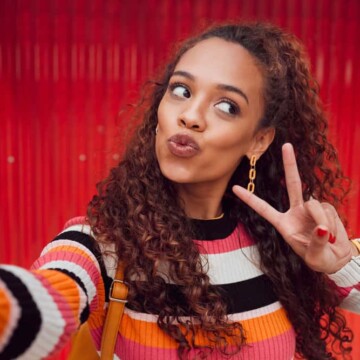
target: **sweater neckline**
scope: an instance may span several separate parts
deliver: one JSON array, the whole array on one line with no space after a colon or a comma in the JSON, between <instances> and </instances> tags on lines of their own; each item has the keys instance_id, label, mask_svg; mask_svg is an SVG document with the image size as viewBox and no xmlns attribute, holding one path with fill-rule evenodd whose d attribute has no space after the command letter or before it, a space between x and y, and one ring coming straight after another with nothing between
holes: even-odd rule
<instances>
[{"instance_id":1,"label":"sweater neckline","mask_svg":"<svg viewBox=\"0 0 360 360\"><path fill-rule=\"evenodd\" d=\"M229 215L225 212L224 216L220 218L211 219L207 220L197 219L190 219L191 226L192 226L196 241L197 240L214 240L223 239L227 237L232 234L236 227L237 223L234 219L231 219Z\"/></svg>"}]
</instances>

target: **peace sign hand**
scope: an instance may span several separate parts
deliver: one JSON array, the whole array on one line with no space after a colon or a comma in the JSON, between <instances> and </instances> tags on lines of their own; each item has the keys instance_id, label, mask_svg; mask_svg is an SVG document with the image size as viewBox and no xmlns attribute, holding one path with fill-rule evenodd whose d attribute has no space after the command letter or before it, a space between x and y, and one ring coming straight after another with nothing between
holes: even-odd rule
<instances>
[{"instance_id":1,"label":"peace sign hand","mask_svg":"<svg viewBox=\"0 0 360 360\"><path fill-rule=\"evenodd\" d=\"M265 201L236 184L233 188L233 192L243 201L261 216L271 223L291 247L306 263L313 270L330 274L340 270L351 258L356 250L349 240L345 229L334 207L327 203L321 203L314 199L304 202L301 182L292 145L288 143L283 146L282 152L286 183L290 206L287 212L283 213L279 212Z\"/></svg>"}]
</instances>

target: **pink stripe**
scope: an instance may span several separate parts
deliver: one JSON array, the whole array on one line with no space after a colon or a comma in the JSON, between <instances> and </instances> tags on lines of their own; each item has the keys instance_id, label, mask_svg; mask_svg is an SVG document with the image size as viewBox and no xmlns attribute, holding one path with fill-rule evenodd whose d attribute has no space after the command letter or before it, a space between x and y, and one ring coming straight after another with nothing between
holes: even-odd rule
<instances>
[{"instance_id":1,"label":"pink stripe","mask_svg":"<svg viewBox=\"0 0 360 360\"><path fill-rule=\"evenodd\" d=\"M201 254L216 254L230 252L242 248L248 247L254 245L254 243L241 224L239 224L236 228L233 233L226 238L217 240L206 241L198 240L194 240Z\"/></svg>"},{"instance_id":2,"label":"pink stripe","mask_svg":"<svg viewBox=\"0 0 360 360\"><path fill-rule=\"evenodd\" d=\"M295 353L295 334L292 329L283 334L257 343L253 343L246 346L237 354L230 358L236 360L288 360L292 359ZM177 360L178 358L176 349L166 349L143 346L132 341L122 338L118 338L115 350L116 355L121 359L134 360L152 359L153 360ZM213 352L207 359L219 360L223 360L224 356L217 352ZM189 358L195 358L195 355L199 352L196 350L192 350L189 355Z\"/></svg>"},{"instance_id":3,"label":"pink stripe","mask_svg":"<svg viewBox=\"0 0 360 360\"><path fill-rule=\"evenodd\" d=\"M70 249L67 251L62 250L54 252L55 251L49 252L40 257L34 264L32 268L35 269L39 268L48 263L52 261L68 261L77 265L83 268L87 273L91 279L95 287L97 288L99 284L99 280L102 280L100 273L98 269L92 261L87 257L82 256L76 253L72 253ZM96 295L92 301L90 305L90 310L98 308L98 299Z\"/></svg>"},{"instance_id":4,"label":"pink stripe","mask_svg":"<svg viewBox=\"0 0 360 360\"><path fill-rule=\"evenodd\" d=\"M354 288L350 287L335 287L335 290L340 298L343 299L347 297L352 289Z\"/></svg>"},{"instance_id":5,"label":"pink stripe","mask_svg":"<svg viewBox=\"0 0 360 360\"><path fill-rule=\"evenodd\" d=\"M122 337L118 338L115 348L115 352L117 356L121 359L134 360L142 360L146 359L159 360L178 360L177 351L176 349L166 349L151 347L144 346L130 340L127 340Z\"/></svg>"},{"instance_id":6,"label":"pink stripe","mask_svg":"<svg viewBox=\"0 0 360 360\"><path fill-rule=\"evenodd\" d=\"M80 216L69 219L65 224L64 227L65 230L68 227L75 225L84 225L86 224L86 220L85 216Z\"/></svg>"},{"instance_id":7,"label":"pink stripe","mask_svg":"<svg viewBox=\"0 0 360 360\"><path fill-rule=\"evenodd\" d=\"M70 247L69 250L65 250L53 251L47 253L40 257L34 264L32 268L37 269L51 262L56 261L67 261L71 263L82 268L87 272L94 284L98 283L100 273L94 262L84 253L85 257L80 254L72 252Z\"/></svg>"},{"instance_id":8,"label":"pink stripe","mask_svg":"<svg viewBox=\"0 0 360 360\"><path fill-rule=\"evenodd\" d=\"M246 359L261 360L288 360L293 359L295 352L296 345L295 334L294 330L292 328L286 332L282 334L277 336L257 343L251 344L245 348L241 356L237 355L234 359L242 360Z\"/></svg>"},{"instance_id":9,"label":"pink stripe","mask_svg":"<svg viewBox=\"0 0 360 360\"><path fill-rule=\"evenodd\" d=\"M335 282L333 280L329 279L329 283L337 294L342 300L346 298L353 289L360 290L360 284L354 285L356 286L347 287L343 287L337 286Z\"/></svg>"},{"instance_id":10,"label":"pink stripe","mask_svg":"<svg viewBox=\"0 0 360 360\"><path fill-rule=\"evenodd\" d=\"M73 333L77 330L77 326L80 320L75 319L73 310L70 307L66 299L57 292L53 287L51 283L49 283L48 279L39 273L33 274L42 284L54 301L54 303L57 307L63 318L65 322L65 326L64 330L62 334L59 338L57 343L48 356L52 355L61 350L67 342ZM37 306L41 307L41 304L37 304Z\"/></svg>"}]
</instances>

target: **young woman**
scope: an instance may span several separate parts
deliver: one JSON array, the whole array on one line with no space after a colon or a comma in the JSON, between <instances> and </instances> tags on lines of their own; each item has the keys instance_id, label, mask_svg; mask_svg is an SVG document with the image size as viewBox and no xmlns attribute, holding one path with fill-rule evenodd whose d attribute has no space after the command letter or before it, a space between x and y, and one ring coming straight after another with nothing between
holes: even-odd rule
<instances>
[{"instance_id":1,"label":"young woman","mask_svg":"<svg viewBox=\"0 0 360 360\"><path fill-rule=\"evenodd\" d=\"M360 259L356 241L350 241L335 208L345 196L344 179L333 147L326 138L327 122L302 47L294 37L267 23L216 26L184 43L155 86L141 124L121 162L98 187L98 193L89 204L86 223L75 218L44 250L31 271L11 266L1 266L0 358L7 359L22 356L27 359L45 358L60 349L83 322L88 321L94 341L99 350L110 284L119 258L125 265L125 279L129 286L129 294L115 349L114 359L149 359L204 358L265 359L288 360L300 355L307 359L334 359L336 354L344 356L351 351L352 333L337 309L338 304L359 313Z\"/></svg>"}]
</instances>

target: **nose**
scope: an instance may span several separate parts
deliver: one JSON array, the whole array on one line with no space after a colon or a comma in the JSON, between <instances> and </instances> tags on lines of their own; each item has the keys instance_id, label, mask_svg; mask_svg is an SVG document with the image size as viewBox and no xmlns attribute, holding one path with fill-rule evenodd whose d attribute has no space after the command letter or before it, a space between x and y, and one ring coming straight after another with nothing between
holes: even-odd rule
<instances>
[{"instance_id":1,"label":"nose","mask_svg":"<svg viewBox=\"0 0 360 360\"><path fill-rule=\"evenodd\" d=\"M192 104L188 103L186 108L179 114L178 119L178 123L180 126L200 132L205 130L206 126L206 122L203 109L201 104L192 103Z\"/></svg>"}]
</instances>

